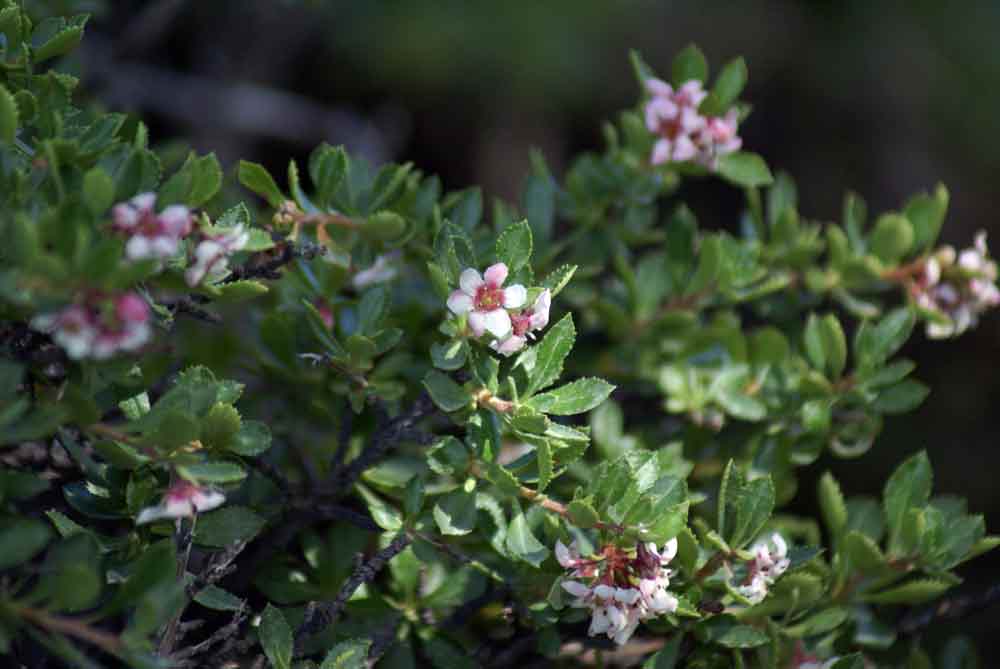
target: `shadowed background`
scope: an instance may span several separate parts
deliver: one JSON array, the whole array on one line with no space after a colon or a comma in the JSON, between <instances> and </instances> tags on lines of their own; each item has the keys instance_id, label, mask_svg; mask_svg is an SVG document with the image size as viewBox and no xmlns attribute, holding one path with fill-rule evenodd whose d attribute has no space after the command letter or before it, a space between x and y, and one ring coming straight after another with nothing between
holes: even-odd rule
<instances>
[{"instance_id":1,"label":"shadowed background","mask_svg":"<svg viewBox=\"0 0 1000 669\"><path fill-rule=\"evenodd\" d=\"M844 190L859 191L875 212L900 206L908 195L943 181L951 190L951 206L942 241L966 247L981 227L1000 239L993 210L1000 164L1000 3L779 2L771 0L601 3L560 0L483 3L454 0L336 2L263 0L161 1L88 2L95 14L79 58L68 66L79 69L85 93L110 108L141 113L159 142L183 141L202 151L215 151L226 166L241 158L260 161L280 175L292 156L302 162L317 143L343 144L375 161L412 160L426 172L439 173L448 189L481 183L487 196L515 197L528 167L529 148L540 147L558 174L574 154L600 146L600 123L636 101L638 93L627 59L628 48L638 48L653 67L667 71L673 54L691 40L699 44L716 67L737 54L746 56L751 78L744 96L756 110L740 130L747 147L797 177L802 215L817 220L838 219ZM888 419L883 435L859 464L826 459L804 473L795 510L814 512L815 479L826 466L832 468L848 493L875 493L904 455L926 447L936 471L935 490L968 496L971 510L985 514L989 530L1000 533L1000 494L995 493L1000 456L993 445L1000 377L992 372L1000 356L1000 317L993 315L958 341L928 342L918 334L905 352L918 362L917 376L932 386L932 396L916 414ZM705 226L735 229L740 193L706 181L682 190ZM968 631L977 637L985 666L1000 666L990 635L1000 632L996 608L940 632ZM963 592L976 592L1000 580L1000 557L992 554L965 567ZM61 2L28 2L59 12Z\"/></svg>"}]
</instances>

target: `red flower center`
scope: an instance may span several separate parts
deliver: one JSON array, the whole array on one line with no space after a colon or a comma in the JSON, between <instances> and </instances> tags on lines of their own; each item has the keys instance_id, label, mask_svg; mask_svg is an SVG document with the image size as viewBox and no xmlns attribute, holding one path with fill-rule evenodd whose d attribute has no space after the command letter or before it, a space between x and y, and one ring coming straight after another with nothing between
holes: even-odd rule
<instances>
[{"instance_id":1,"label":"red flower center","mask_svg":"<svg viewBox=\"0 0 1000 669\"><path fill-rule=\"evenodd\" d=\"M504 298L504 292L502 288L487 283L482 285L477 289L474 302L476 311L492 311L503 306Z\"/></svg>"}]
</instances>

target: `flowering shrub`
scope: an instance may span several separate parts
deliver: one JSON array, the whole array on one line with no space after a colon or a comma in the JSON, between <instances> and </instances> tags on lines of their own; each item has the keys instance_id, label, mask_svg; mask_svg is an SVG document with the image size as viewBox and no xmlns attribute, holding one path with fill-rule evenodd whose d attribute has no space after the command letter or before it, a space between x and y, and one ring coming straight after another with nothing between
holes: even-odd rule
<instances>
[{"instance_id":1,"label":"flowering shrub","mask_svg":"<svg viewBox=\"0 0 1000 669\"><path fill-rule=\"evenodd\" d=\"M920 322L931 338L958 336L999 300L984 236L960 254L936 244L949 201L942 185L870 220L860 197L848 194L840 224L800 218L794 181L743 148L745 63L737 58L712 78L701 51L688 46L661 77L636 55L637 103L606 127L604 151L580 156L559 181L537 155L519 206L496 200L487 218L479 189L445 192L439 180L406 164L375 167L326 144L278 180L256 163L240 162L231 181L212 154L165 165L141 122L73 105L74 78L47 65L80 42L86 17L32 22L17 2L0 1L0 232L0 628L0 652L12 666L43 666L48 656L70 667L434 667L508 666L533 659L551 667L610 661L656 667L932 667L918 634L933 618L920 605L940 598L961 581L955 568L999 543L955 496L932 496L931 452L909 456L886 482L882 501L846 496L830 473L819 479L819 520L777 512L796 498L799 471L824 455L856 459L875 447L883 421L917 408L929 392L898 352ZM678 196L686 180L721 179L746 195L738 233L704 230ZM960 642L946 645L941 666L970 666L972 650Z\"/></svg>"}]
</instances>

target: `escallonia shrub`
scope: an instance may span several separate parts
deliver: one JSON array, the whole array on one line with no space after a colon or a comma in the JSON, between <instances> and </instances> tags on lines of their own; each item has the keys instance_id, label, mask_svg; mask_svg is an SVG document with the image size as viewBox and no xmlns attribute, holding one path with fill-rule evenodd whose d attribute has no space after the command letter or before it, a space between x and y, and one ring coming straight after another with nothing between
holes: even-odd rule
<instances>
[{"instance_id":1,"label":"escallonia shrub","mask_svg":"<svg viewBox=\"0 0 1000 669\"><path fill-rule=\"evenodd\" d=\"M962 638L925 651L920 636L947 608L958 566L1000 543L958 497L932 494L931 453L912 453L886 482L882 499L846 496L829 472L819 479L817 519L780 511L796 498L798 473L822 457L860 458L876 444L885 417L915 410L929 393L899 350L920 324L931 339L957 337L998 301L995 266L982 235L964 252L937 245L949 198L943 185L870 219L859 196L846 196L841 222L806 221L798 213L795 183L745 147L738 130L749 121L744 60L731 60L712 78L702 52L687 46L661 75L633 54L638 102L604 127L605 148L578 157L559 180L536 155L519 204L495 200L486 216L481 190L445 191L439 180L403 163L376 167L326 144L280 178L247 161L226 174L213 154L176 161L153 150L142 121L73 104L76 79L48 65L80 42L87 17L32 22L18 1L0 0L0 571L0 656L5 667L434 667L581 666L836 668L973 666L974 650ZM736 232L703 230L679 196L693 179L720 179L746 196Z\"/></svg>"}]
</instances>

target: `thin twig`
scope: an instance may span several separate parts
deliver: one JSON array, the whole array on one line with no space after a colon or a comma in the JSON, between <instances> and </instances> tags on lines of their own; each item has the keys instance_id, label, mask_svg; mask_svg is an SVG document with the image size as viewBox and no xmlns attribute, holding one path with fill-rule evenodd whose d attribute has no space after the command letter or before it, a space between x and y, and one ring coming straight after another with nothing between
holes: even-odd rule
<instances>
[{"instance_id":1,"label":"thin twig","mask_svg":"<svg viewBox=\"0 0 1000 669\"><path fill-rule=\"evenodd\" d=\"M1000 584L995 584L981 592L944 598L929 606L913 609L903 616L895 627L902 636L911 636L919 633L933 624L945 620L958 620L969 616L991 606L1000 600Z\"/></svg>"},{"instance_id":2,"label":"thin twig","mask_svg":"<svg viewBox=\"0 0 1000 669\"><path fill-rule=\"evenodd\" d=\"M309 602L303 621L295 633L295 655L301 654L306 639L324 629L334 622L356 590L364 584L372 582L384 566L410 544L411 540L407 534L401 532L384 548L377 552L369 559L359 564L341 588L334 600L323 603Z\"/></svg>"},{"instance_id":3,"label":"thin twig","mask_svg":"<svg viewBox=\"0 0 1000 669\"><path fill-rule=\"evenodd\" d=\"M23 618L47 630L71 636L89 643L112 655L119 656L123 648L123 644L120 638L94 628L80 620L56 616L44 611L28 607L19 607L16 612Z\"/></svg>"}]
</instances>

